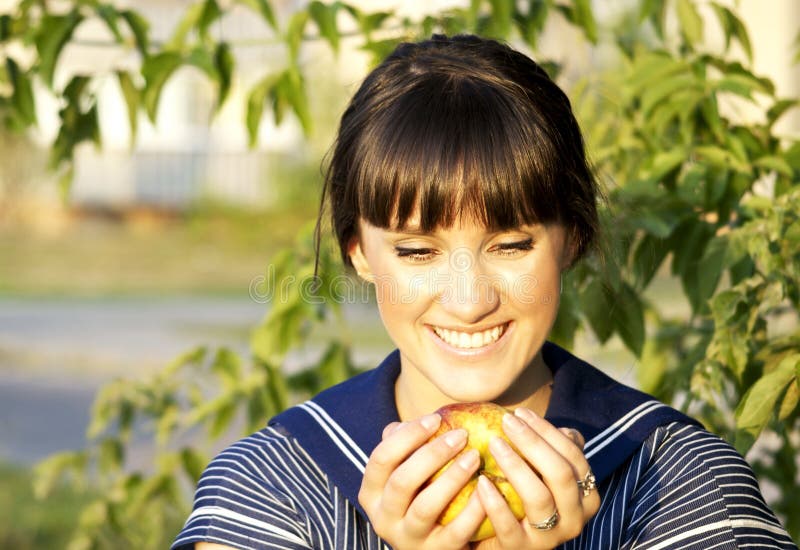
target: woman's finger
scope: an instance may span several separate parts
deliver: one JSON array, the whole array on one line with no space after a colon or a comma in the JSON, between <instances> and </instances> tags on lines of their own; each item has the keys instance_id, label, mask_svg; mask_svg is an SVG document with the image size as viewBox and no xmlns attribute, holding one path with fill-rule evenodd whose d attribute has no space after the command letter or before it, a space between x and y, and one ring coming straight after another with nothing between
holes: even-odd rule
<instances>
[{"instance_id":1,"label":"woman's finger","mask_svg":"<svg viewBox=\"0 0 800 550\"><path fill-rule=\"evenodd\" d=\"M490 480L481 474L478 480L477 492L481 503L494 529L496 538L502 548L524 548L527 536L519 521L514 515L503 496Z\"/></svg>"},{"instance_id":2,"label":"woman's finger","mask_svg":"<svg viewBox=\"0 0 800 550\"><path fill-rule=\"evenodd\" d=\"M373 451L366 465L358 500L368 512L373 505L373 500L379 499L388 480L397 467L427 440L438 428L442 418L436 414L431 414L414 421L405 423L386 437Z\"/></svg>"},{"instance_id":3,"label":"woman's finger","mask_svg":"<svg viewBox=\"0 0 800 550\"><path fill-rule=\"evenodd\" d=\"M460 505L464 506L468 499L465 487L480 465L480 457L478 451L474 449L468 449L457 456L451 463L447 465L443 472L438 476L415 497L410 505L406 514L406 519L412 532L421 533L430 531L442 514L456 497L464 498ZM459 495L462 490L466 492Z\"/></svg>"},{"instance_id":4,"label":"woman's finger","mask_svg":"<svg viewBox=\"0 0 800 550\"><path fill-rule=\"evenodd\" d=\"M410 457L397 466L388 478L383 489L382 506L389 514L400 517L405 516L410 505L422 486L439 470L458 453L463 449L467 441L467 432L463 428L449 431L415 450ZM434 524L437 515L433 515L433 521L428 522L429 528Z\"/></svg>"},{"instance_id":5,"label":"woman's finger","mask_svg":"<svg viewBox=\"0 0 800 550\"><path fill-rule=\"evenodd\" d=\"M531 411L521 408L516 410L514 415L504 419L504 429L525 458L538 472L554 498L556 507L561 514L562 527L565 531L578 533L586 520L590 518L599 508L600 500L597 490L592 490L585 494L578 488L578 479L584 479L590 469L589 464L578 445L562 431Z\"/></svg>"},{"instance_id":6,"label":"woman's finger","mask_svg":"<svg viewBox=\"0 0 800 550\"><path fill-rule=\"evenodd\" d=\"M548 487L539 476L535 474L530 465L501 437L494 437L490 442L489 448L505 477L521 498L525 514L529 518L535 518L546 517L551 514L556 505L555 499Z\"/></svg>"},{"instance_id":7,"label":"woman's finger","mask_svg":"<svg viewBox=\"0 0 800 550\"><path fill-rule=\"evenodd\" d=\"M583 452L584 438L578 431L571 428L559 429L543 418L527 408L516 408L514 415L527 424L561 455L567 459L575 468L574 474L577 481L588 470L589 466Z\"/></svg>"}]
</instances>

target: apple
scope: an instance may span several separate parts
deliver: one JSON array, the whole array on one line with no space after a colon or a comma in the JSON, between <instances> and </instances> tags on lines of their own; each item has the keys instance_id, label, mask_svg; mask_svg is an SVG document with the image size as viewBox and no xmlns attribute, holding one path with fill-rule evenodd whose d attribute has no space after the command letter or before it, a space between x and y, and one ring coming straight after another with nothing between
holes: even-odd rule
<instances>
[{"instance_id":1,"label":"apple","mask_svg":"<svg viewBox=\"0 0 800 550\"><path fill-rule=\"evenodd\" d=\"M505 435L502 428L502 419L508 410L494 403L486 402L446 404L435 412L441 416L440 428L430 437L433 439L453 429L464 428L468 433L468 440L462 453L472 448L478 451L480 458L478 470L447 506L438 519L439 524L445 525L454 519L466 505L471 495L477 487L478 476L482 474L494 484L507 502L515 517L522 519L525 515L522 500L506 478L489 450L489 441L496 436L502 437L516 452L517 449ZM491 521L486 517L470 540L477 541L494 536L495 532ZM428 484L439 477L458 456L445 465L428 480Z\"/></svg>"}]
</instances>

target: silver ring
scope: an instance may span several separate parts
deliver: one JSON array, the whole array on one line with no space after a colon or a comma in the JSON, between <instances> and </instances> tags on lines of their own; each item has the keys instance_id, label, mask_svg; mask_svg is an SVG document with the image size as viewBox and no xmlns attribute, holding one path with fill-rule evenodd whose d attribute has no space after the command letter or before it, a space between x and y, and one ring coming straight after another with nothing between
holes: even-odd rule
<instances>
[{"instance_id":1,"label":"silver ring","mask_svg":"<svg viewBox=\"0 0 800 550\"><path fill-rule=\"evenodd\" d=\"M590 469L582 480L577 481L578 488L582 491L582 496L587 497L591 492L591 491L596 489L596 479L594 475Z\"/></svg>"},{"instance_id":2,"label":"silver ring","mask_svg":"<svg viewBox=\"0 0 800 550\"><path fill-rule=\"evenodd\" d=\"M531 526L539 530L545 531L553 529L557 524L560 518L559 514L557 509L554 509L552 515L543 521L535 523L533 522L529 522Z\"/></svg>"}]
</instances>

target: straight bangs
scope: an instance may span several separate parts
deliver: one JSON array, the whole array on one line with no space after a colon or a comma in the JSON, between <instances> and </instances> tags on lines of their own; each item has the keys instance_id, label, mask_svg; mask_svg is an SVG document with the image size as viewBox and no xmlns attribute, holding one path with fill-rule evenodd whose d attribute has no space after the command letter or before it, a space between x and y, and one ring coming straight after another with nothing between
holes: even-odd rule
<instances>
[{"instance_id":1,"label":"straight bangs","mask_svg":"<svg viewBox=\"0 0 800 550\"><path fill-rule=\"evenodd\" d=\"M461 220L479 222L491 230L504 230L528 224L560 222L565 209L564 196L556 191L564 168L558 161L562 152L557 137L546 132L552 125L530 106L531 101L522 88L511 88L507 84L449 74L427 74L423 78L411 79L408 88L388 98L364 129L351 166L359 214L372 225L388 229L404 229L411 225L423 231L451 227Z\"/></svg>"}]
</instances>

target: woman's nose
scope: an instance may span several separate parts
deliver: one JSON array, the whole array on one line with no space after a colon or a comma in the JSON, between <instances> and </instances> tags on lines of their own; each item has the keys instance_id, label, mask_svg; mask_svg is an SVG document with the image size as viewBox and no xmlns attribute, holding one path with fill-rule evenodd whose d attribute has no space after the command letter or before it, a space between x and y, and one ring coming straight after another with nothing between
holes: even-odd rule
<instances>
[{"instance_id":1,"label":"woman's nose","mask_svg":"<svg viewBox=\"0 0 800 550\"><path fill-rule=\"evenodd\" d=\"M500 303L500 293L495 280L484 270L474 254L465 249L458 249L450 256L448 268L436 297L437 301L450 315L464 323L476 323L496 310Z\"/></svg>"}]
</instances>

